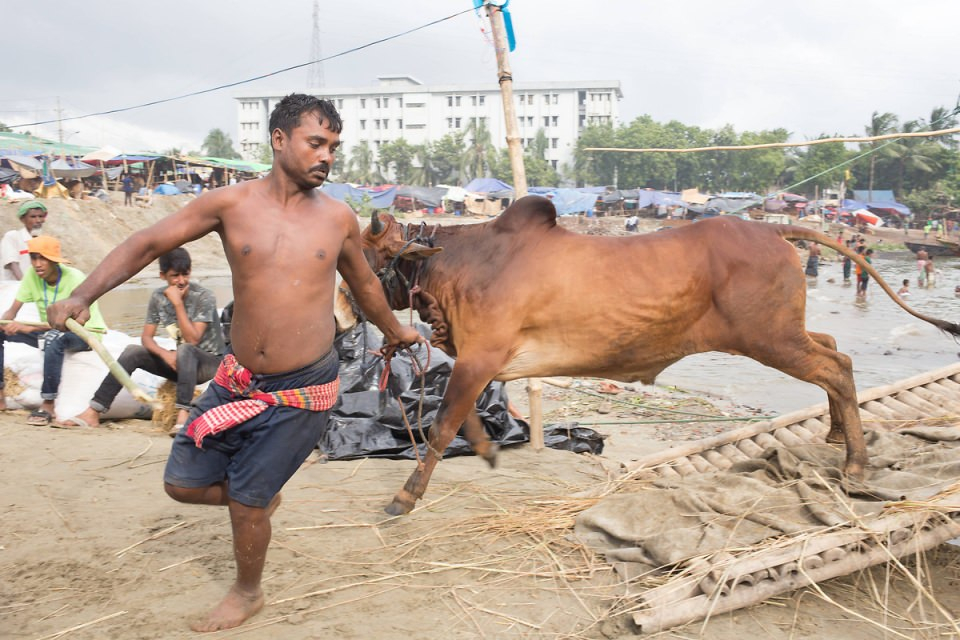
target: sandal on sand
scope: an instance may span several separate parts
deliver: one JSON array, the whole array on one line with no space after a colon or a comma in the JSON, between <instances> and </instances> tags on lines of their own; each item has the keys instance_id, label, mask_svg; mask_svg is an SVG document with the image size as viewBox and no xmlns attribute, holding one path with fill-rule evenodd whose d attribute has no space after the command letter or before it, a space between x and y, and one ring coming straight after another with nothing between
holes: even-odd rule
<instances>
[{"instance_id":1,"label":"sandal on sand","mask_svg":"<svg viewBox=\"0 0 960 640\"><path fill-rule=\"evenodd\" d=\"M53 420L53 416L48 412L38 408L30 413L27 419L27 424L34 426L49 426Z\"/></svg>"},{"instance_id":2,"label":"sandal on sand","mask_svg":"<svg viewBox=\"0 0 960 640\"><path fill-rule=\"evenodd\" d=\"M61 422L55 422L49 425L56 428L73 429L88 429L94 427L78 416L67 418L67 419Z\"/></svg>"}]
</instances>

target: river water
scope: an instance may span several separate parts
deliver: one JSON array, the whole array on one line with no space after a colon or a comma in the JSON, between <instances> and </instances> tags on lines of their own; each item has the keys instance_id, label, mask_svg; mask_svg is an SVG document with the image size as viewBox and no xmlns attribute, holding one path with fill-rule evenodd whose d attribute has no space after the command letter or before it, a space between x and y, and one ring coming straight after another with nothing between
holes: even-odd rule
<instances>
[{"instance_id":1,"label":"river water","mask_svg":"<svg viewBox=\"0 0 960 640\"><path fill-rule=\"evenodd\" d=\"M866 302L857 302L853 285L843 286L841 264L832 262L821 265L819 279L808 279L807 304L807 328L834 336L841 351L852 357L857 388L861 390L891 383L910 376L957 362L960 344L930 325L910 316L889 299L875 282L870 282ZM656 384L675 386L691 392L720 397L769 412L787 412L826 401L825 393L817 387L796 380L747 358L708 352L688 357L663 371ZM874 265L896 291L904 278L910 278L912 294L907 301L917 311L952 322L960 319L960 298L955 297L954 288L960 284L960 259L939 259L937 285L927 289L917 288L915 258L911 252L884 254L875 258ZM106 294L100 305L110 327L134 335L139 335L152 287L125 286ZM228 276L194 280L215 292L219 306L223 307L233 298ZM404 322L408 321L408 311L400 314Z\"/></svg>"},{"instance_id":2,"label":"river water","mask_svg":"<svg viewBox=\"0 0 960 640\"><path fill-rule=\"evenodd\" d=\"M909 315L894 303L873 280L869 283L866 301L857 302L853 285L843 286L841 263L822 263L816 280L808 279L807 302L807 329L832 335L837 341L839 350L852 357L857 390L889 384L913 375L957 363L960 344L934 327ZM819 387L799 381L747 358L716 353L707 353L688 357L664 371L657 380L658 384L676 386L689 391L718 395L736 402L768 411L783 413L826 401L826 394ZM906 301L911 307L927 315L953 322L960 320L960 300L953 291L960 283L960 259L937 259L938 275L934 288L918 288L916 260L911 252L885 254L874 259L874 265L896 292L904 278L910 278L911 295Z\"/></svg>"}]
</instances>

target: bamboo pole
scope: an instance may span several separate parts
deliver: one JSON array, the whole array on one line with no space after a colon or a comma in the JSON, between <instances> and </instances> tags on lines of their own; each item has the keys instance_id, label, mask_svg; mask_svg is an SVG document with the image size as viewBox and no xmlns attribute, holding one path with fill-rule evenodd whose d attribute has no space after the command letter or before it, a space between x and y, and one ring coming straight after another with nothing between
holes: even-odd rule
<instances>
[{"instance_id":1,"label":"bamboo pole","mask_svg":"<svg viewBox=\"0 0 960 640\"><path fill-rule=\"evenodd\" d=\"M490 21L498 68L498 77L503 105L506 130L506 139L513 177L515 199L526 196L528 191L522 149L513 96L512 85L513 80L508 57L509 50L501 7L488 3L487 10ZM542 411L542 382L536 378L529 378L527 384L528 402L530 414L530 441L535 450L544 449L544 441Z\"/></svg>"},{"instance_id":2,"label":"bamboo pole","mask_svg":"<svg viewBox=\"0 0 960 640\"><path fill-rule=\"evenodd\" d=\"M112 376L126 388L137 401L157 408L157 401L145 392L135 383L127 372L123 369L95 336L72 318L68 318L65 323L67 329L81 337L108 367Z\"/></svg>"}]
</instances>

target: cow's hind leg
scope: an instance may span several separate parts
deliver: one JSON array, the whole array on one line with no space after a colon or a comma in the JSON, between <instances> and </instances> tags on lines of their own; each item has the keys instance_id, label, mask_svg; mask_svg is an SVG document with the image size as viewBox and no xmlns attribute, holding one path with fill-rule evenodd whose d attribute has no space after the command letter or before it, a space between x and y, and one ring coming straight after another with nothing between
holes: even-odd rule
<instances>
[{"instance_id":1,"label":"cow's hind leg","mask_svg":"<svg viewBox=\"0 0 960 640\"><path fill-rule=\"evenodd\" d=\"M830 428L825 441L832 443L842 443L845 441L842 416L839 408L834 400L828 395L828 400L830 416ZM815 332L808 332L809 336L820 345L832 351L837 352L837 347L836 341L831 335Z\"/></svg>"},{"instance_id":2,"label":"cow's hind leg","mask_svg":"<svg viewBox=\"0 0 960 640\"><path fill-rule=\"evenodd\" d=\"M796 378L819 386L827 393L831 416L831 433L842 434L846 447L846 461L844 470L850 476L862 479L867 461L867 456L852 370L852 362L848 356L837 351L834 339L824 334L805 334L797 339L778 342L775 349L763 349L763 357L755 357L761 362Z\"/></svg>"},{"instance_id":3,"label":"cow's hind leg","mask_svg":"<svg viewBox=\"0 0 960 640\"><path fill-rule=\"evenodd\" d=\"M491 380L497 369L481 369L470 364L468 358L461 354L455 365L441 404L430 430L427 451L423 461L412 474L385 510L389 515L402 515L408 513L414 508L416 501L423 496L433 471L439 461L442 454L450 443L460 427L475 409L476 400L485 385Z\"/></svg>"},{"instance_id":4,"label":"cow's hind leg","mask_svg":"<svg viewBox=\"0 0 960 640\"><path fill-rule=\"evenodd\" d=\"M488 463L491 468L496 467L497 455L500 447L495 443L490 441L485 429L482 421L476 411L472 411L467 417L463 424L461 431L463 435L469 442L474 452Z\"/></svg>"}]
</instances>

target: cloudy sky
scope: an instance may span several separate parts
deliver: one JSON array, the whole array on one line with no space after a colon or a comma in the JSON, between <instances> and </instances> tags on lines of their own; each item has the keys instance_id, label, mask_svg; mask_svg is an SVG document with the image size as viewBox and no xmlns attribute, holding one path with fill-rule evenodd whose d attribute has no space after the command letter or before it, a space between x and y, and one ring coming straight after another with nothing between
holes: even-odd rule
<instances>
[{"instance_id":1,"label":"cloudy sky","mask_svg":"<svg viewBox=\"0 0 960 640\"><path fill-rule=\"evenodd\" d=\"M960 93L960 57L957 50L960 3L955 0L726 0L594 0L585 4L552 0L510 0L517 45L510 58L515 81L618 80L622 83L621 119L627 122L640 115L705 127L734 126L738 131L785 127L798 141L826 134L862 135L873 111L892 112L902 120L927 117L935 106L955 107ZM313 0L169 0L160 4L102 0L26 2L4 18L5 65L0 73L0 121L12 125L57 119L58 100L64 118L123 108L237 82L311 61ZM323 63L325 87L334 88L375 85L378 75L410 75L427 84L487 81L496 87L496 65L487 20L470 11L413 33ZM306 89L309 70L300 68L239 87L115 114L62 122L64 141L95 146L107 144L130 150L198 149L208 130L219 126L236 141L234 96L252 89L285 92ZM362 0L334 2L320 0L322 56L332 56L472 8L472 0ZM55 123L28 127L32 132L56 139L59 127Z\"/></svg>"}]
</instances>

